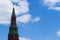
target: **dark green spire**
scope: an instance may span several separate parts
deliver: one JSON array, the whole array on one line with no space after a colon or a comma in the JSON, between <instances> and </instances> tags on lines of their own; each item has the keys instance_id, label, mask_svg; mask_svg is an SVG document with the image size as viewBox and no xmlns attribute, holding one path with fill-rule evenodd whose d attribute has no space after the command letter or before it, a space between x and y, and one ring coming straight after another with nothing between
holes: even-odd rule
<instances>
[{"instance_id":1,"label":"dark green spire","mask_svg":"<svg viewBox=\"0 0 60 40\"><path fill-rule=\"evenodd\" d=\"M12 16L15 16L15 10L13 6Z\"/></svg>"},{"instance_id":2,"label":"dark green spire","mask_svg":"<svg viewBox=\"0 0 60 40\"><path fill-rule=\"evenodd\" d=\"M14 7L13 7L11 19L11 25L16 25L16 18L15 11Z\"/></svg>"},{"instance_id":3,"label":"dark green spire","mask_svg":"<svg viewBox=\"0 0 60 40\"><path fill-rule=\"evenodd\" d=\"M9 33L12 34L18 34L18 28L16 24L16 19L15 10L13 6L13 9L11 19L11 23Z\"/></svg>"},{"instance_id":4,"label":"dark green spire","mask_svg":"<svg viewBox=\"0 0 60 40\"><path fill-rule=\"evenodd\" d=\"M15 11L14 7L13 7L11 19L11 23L9 29L8 40L19 40L18 28L16 22L16 18Z\"/></svg>"}]
</instances>

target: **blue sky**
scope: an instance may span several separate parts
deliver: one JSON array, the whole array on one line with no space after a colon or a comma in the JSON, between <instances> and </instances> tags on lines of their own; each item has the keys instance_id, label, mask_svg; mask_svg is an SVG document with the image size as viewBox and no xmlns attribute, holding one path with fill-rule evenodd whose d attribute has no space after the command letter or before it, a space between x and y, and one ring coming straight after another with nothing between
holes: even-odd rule
<instances>
[{"instance_id":1,"label":"blue sky","mask_svg":"<svg viewBox=\"0 0 60 40\"><path fill-rule=\"evenodd\" d=\"M10 24L11 15L12 11L11 13L13 7L12 2L14 2L15 3L15 7L14 5L15 9L15 10L17 18L17 23L19 34L19 36L20 40L60 40L60 7L59 3L60 5L60 0L6 0L6 2L3 0L1 0L0 3L0 40L7 40L8 39L8 35ZM18 4L16 4L17 3L18 1Z\"/></svg>"}]
</instances>

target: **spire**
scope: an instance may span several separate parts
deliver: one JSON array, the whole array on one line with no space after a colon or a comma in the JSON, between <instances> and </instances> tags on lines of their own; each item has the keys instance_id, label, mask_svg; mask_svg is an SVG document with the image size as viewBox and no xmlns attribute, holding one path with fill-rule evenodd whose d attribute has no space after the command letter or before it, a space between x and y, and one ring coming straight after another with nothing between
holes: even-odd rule
<instances>
[{"instance_id":1,"label":"spire","mask_svg":"<svg viewBox=\"0 0 60 40\"><path fill-rule=\"evenodd\" d=\"M16 18L14 6L13 7L11 19L11 25L16 25Z\"/></svg>"},{"instance_id":2,"label":"spire","mask_svg":"<svg viewBox=\"0 0 60 40\"><path fill-rule=\"evenodd\" d=\"M13 5L13 7L12 16L15 16L15 10Z\"/></svg>"},{"instance_id":3,"label":"spire","mask_svg":"<svg viewBox=\"0 0 60 40\"><path fill-rule=\"evenodd\" d=\"M13 5L13 9L11 19L11 23L9 29L8 40L19 40L18 28L16 24L16 18L14 6Z\"/></svg>"},{"instance_id":4,"label":"spire","mask_svg":"<svg viewBox=\"0 0 60 40\"><path fill-rule=\"evenodd\" d=\"M16 23L16 19L15 10L13 6L13 9L11 19L10 31L9 33L16 34L17 33L18 35L18 31L17 28L18 30Z\"/></svg>"}]
</instances>

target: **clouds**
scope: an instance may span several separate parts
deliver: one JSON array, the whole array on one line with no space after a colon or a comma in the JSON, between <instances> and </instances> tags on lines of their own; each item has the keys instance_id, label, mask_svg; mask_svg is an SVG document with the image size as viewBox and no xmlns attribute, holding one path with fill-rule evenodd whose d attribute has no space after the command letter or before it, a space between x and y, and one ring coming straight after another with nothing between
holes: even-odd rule
<instances>
[{"instance_id":1,"label":"clouds","mask_svg":"<svg viewBox=\"0 0 60 40\"><path fill-rule=\"evenodd\" d=\"M16 13L21 14L21 13L25 13L29 12L29 2L28 4L27 0L26 1L24 0L23 1L21 0L20 1L18 0L16 1L12 1L16 3L15 4Z\"/></svg>"},{"instance_id":2,"label":"clouds","mask_svg":"<svg viewBox=\"0 0 60 40\"><path fill-rule=\"evenodd\" d=\"M28 14L29 10L29 4L27 0L0 0L0 24L9 24L11 19L11 16L13 7L13 3L14 3L15 11L16 15L19 15L24 14L21 16L17 17L17 24L18 22L21 23L27 23L31 21L31 23L34 18L32 19L33 16L29 13ZM36 19L35 20L37 23Z\"/></svg>"},{"instance_id":3,"label":"clouds","mask_svg":"<svg viewBox=\"0 0 60 40\"><path fill-rule=\"evenodd\" d=\"M33 15L28 14L24 14L26 15L23 15L17 18L18 22L24 23L28 23L31 19L31 16Z\"/></svg>"},{"instance_id":4,"label":"clouds","mask_svg":"<svg viewBox=\"0 0 60 40\"><path fill-rule=\"evenodd\" d=\"M59 38L60 36L60 31L59 29L56 33Z\"/></svg>"},{"instance_id":5,"label":"clouds","mask_svg":"<svg viewBox=\"0 0 60 40\"><path fill-rule=\"evenodd\" d=\"M31 40L31 39L23 37L19 37L19 40Z\"/></svg>"},{"instance_id":6,"label":"clouds","mask_svg":"<svg viewBox=\"0 0 60 40\"><path fill-rule=\"evenodd\" d=\"M43 4L49 7L48 8L48 9L60 11L60 0L43 0Z\"/></svg>"},{"instance_id":7,"label":"clouds","mask_svg":"<svg viewBox=\"0 0 60 40\"><path fill-rule=\"evenodd\" d=\"M40 19L40 17L38 17L32 18L32 15L30 14L26 14L24 15L23 15L17 18L18 22L23 23L34 22L38 22Z\"/></svg>"},{"instance_id":8,"label":"clouds","mask_svg":"<svg viewBox=\"0 0 60 40\"><path fill-rule=\"evenodd\" d=\"M17 15L18 13L18 15L22 13L26 13L29 12L29 2L28 4L27 0L22 0L24 1L20 0L11 0L12 5L14 3L16 11L15 11Z\"/></svg>"},{"instance_id":9,"label":"clouds","mask_svg":"<svg viewBox=\"0 0 60 40\"><path fill-rule=\"evenodd\" d=\"M12 2L9 0L0 0L0 23L4 24L5 23L9 23L11 18L12 10L12 6L13 8ZM24 1L20 0L19 3L20 7L15 5L14 8L15 6L16 12L15 10L17 16L18 15L20 14L29 12L28 3L26 0L22 0Z\"/></svg>"},{"instance_id":10,"label":"clouds","mask_svg":"<svg viewBox=\"0 0 60 40\"><path fill-rule=\"evenodd\" d=\"M40 19L40 17L34 17L36 18L32 19L32 22L38 22Z\"/></svg>"}]
</instances>

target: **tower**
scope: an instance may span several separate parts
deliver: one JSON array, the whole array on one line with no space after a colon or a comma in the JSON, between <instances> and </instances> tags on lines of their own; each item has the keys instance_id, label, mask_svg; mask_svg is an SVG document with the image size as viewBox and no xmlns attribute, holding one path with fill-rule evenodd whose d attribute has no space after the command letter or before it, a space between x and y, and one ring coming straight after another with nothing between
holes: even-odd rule
<instances>
[{"instance_id":1,"label":"tower","mask_svg":"<svg viewBox=\"0 0 60 40\"><path fill-rule=\"evenodd\" d=\"M13 9L11 19L11 23L9 28L8 39L9 40L19 40L18 29L16 22L16 18L14 6Z\"/></svg>"}]
</instances>

